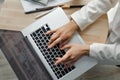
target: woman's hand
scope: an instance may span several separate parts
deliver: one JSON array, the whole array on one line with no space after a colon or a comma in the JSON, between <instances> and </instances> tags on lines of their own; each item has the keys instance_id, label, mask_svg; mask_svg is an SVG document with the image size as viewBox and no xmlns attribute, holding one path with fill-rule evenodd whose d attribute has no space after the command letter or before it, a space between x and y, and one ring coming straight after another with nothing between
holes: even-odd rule
<instances>
[{"instance_id":1,"label":"woman's hand","mask_svg":"<svg viewBox=\"0 0 120 80\"><path fill-rule=\"evenodd\" d=\"M61 50L68 49L68 50L65 55L61 58L62 57L57 57L56 60L55 65L60 64L64 64L68 66L66 67L70 67L71 66L79 59L84 55L89 55L89 45L73 44L69 44L64 46L61 48Z\"/></svg>"},{"instance_id":2,"label":"woman's hand","mask_svg":"<svg viewBox=\"0 0 120 80\"><path fill-rule=\"evenodd\" d=\"M60 45L61 46L62 46L69 42L75 32L78 28L77 24L72 20L70 22L63 26L55 30L48 31L46 34L53 34L50 39L48 44L48 48L52 48L53 47L59 43Z\"/></svg>"}]
</instances>

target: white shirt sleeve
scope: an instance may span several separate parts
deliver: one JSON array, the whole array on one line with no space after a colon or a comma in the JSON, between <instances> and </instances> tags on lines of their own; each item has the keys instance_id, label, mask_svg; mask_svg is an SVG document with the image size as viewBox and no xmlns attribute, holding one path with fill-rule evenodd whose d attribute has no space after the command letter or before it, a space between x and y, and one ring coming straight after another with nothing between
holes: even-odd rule
<instances>
[{"instance_id":1,"label":"white shirt sleeve","mask_svg":"<svg viewBox=\"0 0 120 80\"><path fill-rule=\"evenodd\" d=\"M72 18L77 24L80 28L82 30L84 30L87 26L93 22L103 14L105 13L110 9L116 4L117 0L94 0L90 2L85 6L78 11L77 11L71 15Z\"/></svg>"},{"instance_id":2,"label":"white shirt sleeve","mask_svg":"<svg viewBox=\"0 0 120 80\"><path fill-rule=\"evenodd\" d=\"M107 64L116 65L120 65L120 44L119 43L111 44L106 44L92 43L94 44L90 45L90 56L96 59L96 61L97 59L99 63L102 64Z\"/></svg>"},{"instance_id":3,"label":"white shirt sleeve","mask_svg":"<svg viewBox=\"0 0 120 80\"><path fill-rule=\"evenodd\" d=\"M93 0L84 7L78 11L77 11L71 15L72 19L76 22L80 29L83 30L90 24L92 23L103 14L105 13L113 7L115 6L115 4L119 1L117 0ZM99 61L102 62L102 60L104 65L104 63L109 64L120 65L120 44L103 44L95 43L91 45L90 46L90 57L96 58L98 61L99 63ZM109 62L111 63L108 63Z\"/></svg>"}]
</instances>

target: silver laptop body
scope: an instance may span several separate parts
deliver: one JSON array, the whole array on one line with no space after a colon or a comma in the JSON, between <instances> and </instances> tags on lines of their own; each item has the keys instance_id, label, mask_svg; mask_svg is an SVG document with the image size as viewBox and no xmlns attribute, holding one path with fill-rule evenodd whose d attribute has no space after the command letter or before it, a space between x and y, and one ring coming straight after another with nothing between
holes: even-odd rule
<instances>
[{"instance_id":1,"label":"silver laptop body","mask_svg":"<svg viewBox=\"0 0 120 80\"><path fill-rule=\"evenodd\" d=\"M58 29L56 28L60 27L69 22L69 20L65 13L64 12L61 8L57 8L57 9L45 16L35 22L24 29L23 28L22 32L25 37L27 36L28 39L38 55L48 71L54 80L72 80L76 78L91 68L97 64L96 60L95 60L91 58L86 56L82 57L79 61L75 63L74 67L72 67L73 69L66 74L62 75L64 74L60 74L63 76L57 77L57 76L51 68L51 67L48 62L47 62L45 58L42 54L40 50L33 39L30 34L37 30L41 27L46 26L44 27L48 26L47 27L49 26L51 30L54 29ZM70 42L71 43L80 43L85 44L81 37L77 34L79 33L75 33L75 34ZM60 73L62 73L61 71Z\"/></svg>"}]
</instances>

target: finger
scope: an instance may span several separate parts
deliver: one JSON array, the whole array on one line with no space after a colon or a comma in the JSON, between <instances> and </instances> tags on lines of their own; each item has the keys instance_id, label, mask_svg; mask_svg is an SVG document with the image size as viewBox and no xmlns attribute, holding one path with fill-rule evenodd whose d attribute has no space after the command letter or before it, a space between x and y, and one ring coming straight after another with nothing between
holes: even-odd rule
<instances>
[{"instance_id":1,"label":"finger","mask_svg":"<svg viewBox=\"0 0 120 80\"><path fill-rule=\"evenodd\" d=\"M59 36L57 33L54 33L51 37L48 44L50 45L52 42L56 40Z\"/></svg>"},{"instance_id":2,"label":"finger","mask_svg":"<svg viewBox=\"0 0 120 80\"><path fill-rule=\"evenodd\" d=\"M74 65L74 61L73 63L67 64L66 64L64 68L66 69L72 67Z\"/></svg>"},{"instance_id":3,"label":"finger","mask_svg":"<svg viewBox=\"0 0 120 80\"><path fill-rule=\"evenodd\" d=\"M61 58L59 57L54 58L56 59L55 65L61 64Z\"/></svg>"},{"instance_id":4,"label":"finger","mask_svg":"<svg viewBox=\"0 0 120 80\"><path fill-rule=\"evenodd\" d=\"M63 63L69 59L70 55L66 53L63 57L58 59L55 63L56 65L62 63Z\"/></svg>"},{"instance_id":5,"label":"finger","mask_svg":"<svg viewBox=\"0 0 120 80\"><path fill-rule=\"evenodd\" d=\"M62 63L66 63L70 61L69 57L67 60L63 61L62 62ZM56 57L56 59L55 57L56 61L62 58L60 57Z\"/></svg>"},{"instance_id":6,"label":"finger","mask_svg":"<svg viewBox=\"0 0 120 80\"><path fill-rule=\"evenodd\" d=\"M64 63L65 64L70 65L75 63L75 60L70 60Z\"/></svg>"},{"instance_id":7,"label":"finger","mask_svg":"<svg viewBox=\"0 0 120 80\"><path fill-rule=\"evenodd\" d=\"M51 30L49 31L48 31L45 33L46 35L51 34L56 32L56 30Z\"/></svg>"},{"instance_id":8,"label":"finger","mask_svg":"<svg viewBox=\"0 0 120 80\"><path fill-rule=\"evenodd\" d=\"M51 40L50 43L48 46L48 48L51 48L58 44L61 40L60 36L59 38L52 42Z\"/></svg>"},{"instance_id":9,"label":"finger","mask_svg":"<svg viewBox=\"0 0 120 80\"><path fill-rule=\"evenodd\" d=\"M61 49L62 50L71 48L71 45L69 44L62 46Z\"/></svg>"},{"instance_id":10,"label":"finger","mask_svg":"<svg viewBox=\"0 0 120 80\"><path fill-rule=\"evenodd\" d=\"M61 48L66 45L69 41L69 39L67 39L63 41L60 43L60 48ZM62 48L61 50L63 50ZM63 43L62 44L62 42L63 42Z\"/></svg>"}]
</instances>

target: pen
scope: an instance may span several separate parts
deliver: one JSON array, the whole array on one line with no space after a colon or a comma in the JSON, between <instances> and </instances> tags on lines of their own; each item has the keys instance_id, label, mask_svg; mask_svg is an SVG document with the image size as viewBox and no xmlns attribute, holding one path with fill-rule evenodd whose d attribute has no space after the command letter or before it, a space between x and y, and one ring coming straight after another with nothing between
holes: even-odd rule
<instances>
[{"instance_id":1,"label":"pen","mask_svg":"<svg viewBox=\"0 0 120 80\"><path fill-rule=\"evenodd\" d=\"M85 5L57 5L57 6L53 6L40 8L36 8L35 10L27 12L24 12L27 14L36 12L43 11L50 10L54 8L59 6L60 7L64 8L63 9L76 8L80 8L84 6Z\"/></svg>"},{"instance_id":2,"label":"pen","mask_svg":"<svg viewBox=\"0 0 120 80\"><path fill-rule=\"evenodd\" d=\"M62 5L60 6L64 9L73 8L80 8L84 6L85 5L63 5L62 7ZM51 12L57 8L49 8L52 10L49 10L40 14L35 17L35 19L37 19Z\"/></svg>"},{"instance_id":3,"label":"pen","mask_svg":"<svg viewBox=\"0 0 120 80\"><path fill-rule=\"evenodd\" d=\"M35 10L27 12L24 12L27 14L36 12L49 10L55 8L53 7L46 7L42 8L36 8Z\"/></svg>"},{"instance_id":4,"label":"pen","mask_svg":"<svg viewBox=\"0 0 120 80\"><path fill-rule=\"evenodd\" d=\"M63 9L75 8L81 8L85 5L65 5L61 6Z\"/></svg>"}]
</instances>

